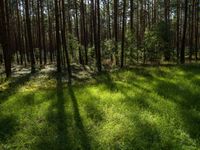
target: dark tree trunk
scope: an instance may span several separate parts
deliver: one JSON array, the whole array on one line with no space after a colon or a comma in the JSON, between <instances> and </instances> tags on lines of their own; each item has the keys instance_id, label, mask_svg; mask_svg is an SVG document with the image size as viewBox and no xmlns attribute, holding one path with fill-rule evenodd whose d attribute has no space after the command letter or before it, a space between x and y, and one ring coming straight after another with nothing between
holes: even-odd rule
<instances>
[{"instance_id":1,"label":"dark tree trunk","mask_svg":"<svg viewBox=\"0 0 200 150\"><path fill-rule=\"evenodd\" d=\"M67 64L68 76L69 83L71 83L71 68L70 63L68 50L66 40L66 32L65 34L66 29L66 25L65 18L66 20L65 15L65 7L64 0L62 0L62 10L63 24L63 35L62 33L63 39L63 46L64 52L65 50Z\"/></svg>"},{"instance_id":2,"label":"dark tree trunk","mask_svg":"<svg viewBox=\"0 0 200 150\"><path fill-rule=\"evenodd\" d=\"M179 62L179 57L180 53L179 55L180 51L180 41L179 43L180 37L180 31L179 27L180 23L180 0L177 0L177 31L176 32L177 36L176 34L177 38L176 42L177 52L177 62Z\"/></svg>"},{"instance_id":3,"label":"dark tree trunk","mask_svg":"<svg viewBox=\"0 0 200 150\"><path fill-rule=\"evenodd\" d=\"M85 18L85 11L84 2L85 1L81 0L80 9L81 15L80 16L81 30L81 42L83 46L84 44L85 59L85 63L87 66L88 62L88 57L87 54L88 56L87 52L88 54L87 49L86 35L86 31Z\"/></svg>"},{"instance_id":4,"label":"dark tree trunk","mask_svg":"<svg viewBox=\"0 0 200 150\"><path fill-rule=\"evenodd\" d=\"M58 2L59 1L55 0L55 13L56 27L56 41L57 55L57 72L61 72L61 62L60 47L60 36L59 23L60 25L59 20L59 13L58 6Z\"/></svg>"},{"instance_id":5,"label":"dark tree trunk","mask_svg":"<svg viewBox=\"0 0 200 150\"><path fill-rule=\"evenodd\" d=\"M9 43L8 34L8 29L9 31L7 24L6 18L5 5L4 0L1 0L0 3L0 30L1 28L0 33L1 33L0 36L0 41L2 45L3 51L4 60L5 68L6 77L10 77L11 75L11 54L8 44L9 46L8 41Z\"/></svg>"},{"instance_id":6,"label":"dark tree trunk","mask_svg":"<svg viewBox=\"0 0 200 150\"><path fill-rule=\"evenodd\" d=\"M198 59L198 48L199 34L199 0L196 0L196 6L195 4L196 9L195 14L195 52L196 62Z\"/></svg>"},{"instance_id":7,"label":"dark tree trunk","mask_svg":"<svg viewBox=\"0 0 200 150\"><path fill-rule=\"evenodd\" d=\"M114 0L114 29L115 43L115 52L116 66L118 63L118 58L117 54L118 50L118 0Z\"/></svg>"},{"instance_id":8,"label":"dark tree trunk","mask_svg":"<svg viewBox=\"0 0 200 150\"><path fill-rule=\"evenodd\" d=\"M40 0L37 0L37 11L38 25L37 23L38 27L38 43L39 53L39 57L40 65L42 65L42 52L41 37L41 28L40 13Z\"/></svg>"},{"instance_id":9,"label":"dark tree trunk","mask_svg":"<svg viewBox=\"0 0 200 150\"><path fill-rule=\"evenodd\" d=\"M192 2L191 15L192 15L191 18L190 33L190 46L189 49L190 47L189 53L190 51L189 58L190 62L192 59L193 50L194 46L193 44L194 38L194 19L195 5L195 0L192 0Z\"/></svg>"},{"instance_id":10,"label":"dark tree trunk","mask_svg":"<svg viewBox=\"0 0 200 150\"><path fill-rule=\"evenodd\" d=\"M184 64L185 62L185 43L186 35L187 25L187 21L188 7L188 0L185 0L185 9L184 7L185 14L184 19L183 34L182 38L181 51L181 56L180 60L181 64Z\"/></svg>"},{"instance_id":11,"label":"dark tree trunk","mask_svg":"<svg viewBox=\"0 0 200 150\"><path fill-rule=\"evenodd\" d=\"M134 29L133 22L134 17L133 19L134 9L133 0L130 0L130 28L133 35L133 32Z\"/></svg>"},{"instance_id":12,"label":"dark tree trunk","mask_svg":"<svg viewBox=\"0 0 200 150\"><path fill-rule=\"evenodd\" d=\"M124 64L124 48L125 36L126 22L126 0L124 0L123 13L123 17L122 32L122 38L121 53L121 68L123 68Z\"/></svg>"},{"instance_id":13,"label":"dark tree trunk","mask_svg":"<svg viewBox=\"0 0 200 150\"><path fill-rule=\"evenodd\" d=\"M27 30L28 40L29 44L28 42L29 47L31 62L31 72L34 73L35 71L35 61L33 49L32 37L31 24L29 12L29 0L25 0L25 4L26 18L26 24Z\"/></svg>"},{"instance_id":14,"label":"dark tree trunk","mask_svg":"<svg viewBox=\"0 0 200 150\"><path fill-rule=\"evenodd\" d=\"M77 4L78 6L77 1L78 0L75 0L75 16L76 24L75 22L76 26L75 24L76 28L76 34L78 42L80 42L79 30L79 26L78 23L79 25L78 18L78 11ZM83 61L81 48L79 46L79 63L83 65Z\"/></svg>"},{"instance_id":15,"label":"dark tree trunk","mask_svg":"<svg viewBox=\"0 0 200 150\"><path fill-rule=\"evenodd\" d=\"M97 53L98 57L97 59L97 63L98 67L97 65L98 71L99 72L101 72L102 68L101 63L101 47L100 46L101 42L101 38L100 23L100 0L97 0L97 9L98 23L98 33L97 34L98 38L97 42L98 40L97 47Z\"/></svg>"},{"instance_id":16,"label":"dark tree trunk","mask_svg":"<svg viewBox=\"0 0 200 150\"><path fill-rule=\"evenodd\" d=\"M44 1L42 0L40 0L41 14L41 22L42 36L42 43L44 55L44 64L46 64L47 60L46 56L47 57L46 47L45 36L46 38L45 31L44 16Z\"/></svg>"},{"instance_id":17,"label":"dark tree trunk","mask_svg":"<svg viewBox=\"0 0 200 150\"><path fill-rule=\"evenodd\" d=\"M21 28L20 18L19 11L19 4L18 0L16 1L17 5L16 4L17 8L16 6L17 14L17 24L18 36L18 40L19 44L18 42L19 46L20 60L20 62L21 66L23 63L23 57L22 42L22 35L21 31L22 33Z\"/></svg>"}]
</instances>

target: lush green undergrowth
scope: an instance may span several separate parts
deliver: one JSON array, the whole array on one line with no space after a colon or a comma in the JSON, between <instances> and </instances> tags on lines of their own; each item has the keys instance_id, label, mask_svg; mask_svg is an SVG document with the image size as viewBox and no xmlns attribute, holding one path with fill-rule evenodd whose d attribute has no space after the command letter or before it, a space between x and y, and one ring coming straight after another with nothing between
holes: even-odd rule
<instances>
[{"instance_id":1,"label":"lush green undergrowth","mask_svg":"<svg viewBox=\"0 0 200 150\"><path fill-rule=\"evenodd\" d=\"M87 150L92 149L100 149L104 150L109 149L150 149L154 150L159 149L183 149L187 150L200 149L200 65L190 65L188 66L148 67L139 67L117 71L110 73L105 72L87 81L78 82L71 86L67 85L62 75L37 74L33 75L27 74L1 83L0 102L0 149L35 149L48 150L53 149L64 150L83 149Z\"/></svg>"}]
</instances>

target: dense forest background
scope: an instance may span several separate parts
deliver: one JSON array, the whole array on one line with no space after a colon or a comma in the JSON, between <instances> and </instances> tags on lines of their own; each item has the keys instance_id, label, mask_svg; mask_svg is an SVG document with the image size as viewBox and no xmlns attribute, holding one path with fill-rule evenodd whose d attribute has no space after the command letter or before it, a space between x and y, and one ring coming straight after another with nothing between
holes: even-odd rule
<instances>
[{"instance_id":1,"label":"dense forest background","mask_svg":"<svg viewBox=\"0 0 200 150\"><path fill-rule=\"evenodd\" d=\"M30 64L32 72L35 72L35 68L43 66L50 63L56 63L58 73L64 68L68 68L69 78L71 74L70 64L75 63L83 65L87 65L97 69L99 72L103 69L128 66L136 64L158 64L166 62L181 63L198 61L199 55L199 0L119 0L14 0L0 0L0 26L1 38L0 63L5 65L5 71L8 78L11 74L11 68L12 64L17 64L27 66Z\"/></svg>"},{"instance_id":2,"label":"dense forest background","mask_svg":"<svg viewBox=\"0 0 200 150\"><path fill-rule=\"evenodd\" d=\"M200 0L0 0L0 150L104 150L200 150L200 35Z\"/></svg>"}]
</instances>

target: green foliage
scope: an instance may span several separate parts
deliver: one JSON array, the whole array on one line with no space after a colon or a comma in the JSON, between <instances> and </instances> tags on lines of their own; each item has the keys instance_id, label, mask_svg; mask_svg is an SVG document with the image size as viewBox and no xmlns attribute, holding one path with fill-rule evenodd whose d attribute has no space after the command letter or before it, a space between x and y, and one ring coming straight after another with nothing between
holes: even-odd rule
<instances>
[{"instance_id":1,"label":"green foliage","mask_svg":"<svg viewBox=\"0 0 200 150\"><path fill-rule=\"evenodd\" d=\"M0 92L0 149L39 149L43 150L48 149L68 150L87 149L120 149L124 150L131 149L148 149L152 150L169 149L193 150L200 149L200 95L199 91L200 87L200 74L199 65L187 65L189 66L149 67L147 68L141 67L125 70L116 71L112 73L105 72L99 75L87 82L76 84L72 86L68 86L60 74L56 76L42 73L32 76L26 75L22 77L13 78L8 81L10 86L8 86Z\"/></svg>"},{"instance_id":2,"label":"green foliage","mask_svg":"<svg viewBox=\"0 0 200 150\"><path fill-rule=\"evenodd\" d=\"M125 54L127 59L129 59L129 61L131 64L136 63L137 58L138 54L136 42L135 33L133 33L129 30L128 29L126 33L125 48Z\"/></svg>"},{"instance_id":3,"label":"green foliage","mask_svg":"<svg viewBox=\"0 0 200 150\"><path fill-rule=\"evenodd\" d=\"M170 39L172 39L171 35L172 35L170 28L170 25L167 24L163 21L159 22L156 26L156 30L158 34L159 38L161 38L161 39L163 42L163 49L164 55L166 60L170 60L172 51L171 52Z\"/></svg>"},{"instance_id":4,"label":"green foliage","mask_svg":"<svg viewBox=\"0 0 200 150\"><path fill-rule=\"evenodd\" d=\"M171 50L169 46L170 44L170 33L169 26L164 22L162 21L152 27L151 29L146 31L145 34L145 45L144 47L147 53L146 56L150 61L156 59L161 59L164 54L166 60L170 59L171 55Z\"/></svg>"},{"instance_id":5,"label":"green foliage","mask_svg":"<svg viewBox=\"0 0 200 150\"><path fill-rule=\"evenodd\" d=\"M74 61L75 60L77 63L78 59L78 52L80 47L81 49L81 47L80 43L79 43L77 38L73 35L72 34L68 34L68 42L69 40L68 44L68 48L71 55L72 56L76 56L72 58L74 59L71 59Z\"/></svg>"},{"instance_id":6,"label":"green foliage","mask_svg":"<svg viewBox=\"0 0 200 150\"><path fill-rule=\"evenodd\" d=\"M154 30L150 30L145 32L145 36L144 47L146 51L146 57L151 61L155 60L156 59L160 60L162 57L162 49L164 48L163 44L164 42L160 37L157 31L153 29Z\"/></svg>"},{"instance_id":7,"label":"green foliage","mask_svg":"<svg viewBox=\"0 0 200 150\"><path fill-rule=\"evenodd\" d=\"M102 56L106 59L112 58L110 57L115 54L115 42L112 40L105 40L107 41L103 42L103 49L102 47L103 51Z\"/></svg>"}]
</instances>

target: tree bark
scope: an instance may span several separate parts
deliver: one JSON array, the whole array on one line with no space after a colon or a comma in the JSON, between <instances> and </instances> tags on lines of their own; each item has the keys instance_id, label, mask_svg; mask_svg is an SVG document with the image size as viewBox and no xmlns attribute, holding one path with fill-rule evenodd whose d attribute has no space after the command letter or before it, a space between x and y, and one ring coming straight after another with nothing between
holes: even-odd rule
<instances>
[{"instance_id":1,"label":"tree bark","mask_svg":"<svg viewBox=\"0 0 200 150\"><path fill-rule=\"evenodd\" d=\"M125 36L126 22L126 0L124 0L123 11L123 17L122 32L122 38L121 53L121 68L123 68L124 64L124 48Z\"/></svg>"},{"instance_id":2,"label":"tree bark","mask_svg":"<svg viewBox=\"0 0 200 150\"><path fill-rule=\"evenodd\" d=\"M6 76L8 79L11 75L11 54L8 44L9 46L8 41L9 43L8 38L8 34L7 30L9 30L7 25L6 18L5 5L4 0L1 0L0 3L0 30L1 28L0 33L1 33L0 36L0 41L2 45L3 51L4 60L5 70Z\"/></svg>"},{"instance_id":3,"label":"tree bark","mask_svg":"<svg viewBox=\"0 0 200 150\"><path fill-rule=\"evenodd\" d=\"M183 33L182 39L181 52L181 61L180 59L181 64L184 64L185 62L185 43L186 35L187 25L187 21L188 7L188 0L185 0L185 9L184 7L185 14L184 18Z\"/></svg>"},{"instance_id":4,"label":"tree bark","mask_svg":"<svg viewBox=\"0 0 200 150\"><path fill-rule=\"evenodd\" d=\"M61 63L60 48L60 35L59 24L60 26L59 19L59 14L58 5L58 1L57 0L53 1L55 2L55 13L56 27L56 44L57 52L56 50L57 54L56 52L57 56L56 55L57 58L57 72L61 72Z\"/></svg>"},{"instance_id":5,"label":"tree bark","mask_svg":"<svg viewBox=\"0 0 200 150\"><path fill-rule=\"evenodd\" d=\"M26 18L26 22L27 34L28 40L29 44L28 42L29 47L31 62L31 72L34 73L35 71L35 61L33 49L32 37L31 24L29 12L29 0L25 0L25 6Z\"/></svg>"},{"instance_id":6,"label":"tree bark","mask_svg":"<svg viewBox=\"0 0 200 150\"><path fill-rule=\"evenodd\" d=\"M66 20L65 15L65 5L64 0L62 0L62 10L63 24L63 35L62 33L63 39L63 46L64 52L65 50L67 64L68 76L69 83L71 83L71 69L69 57L68 49L66 41L66 23L65 18Z\"/></svg>"}]
</instances>

